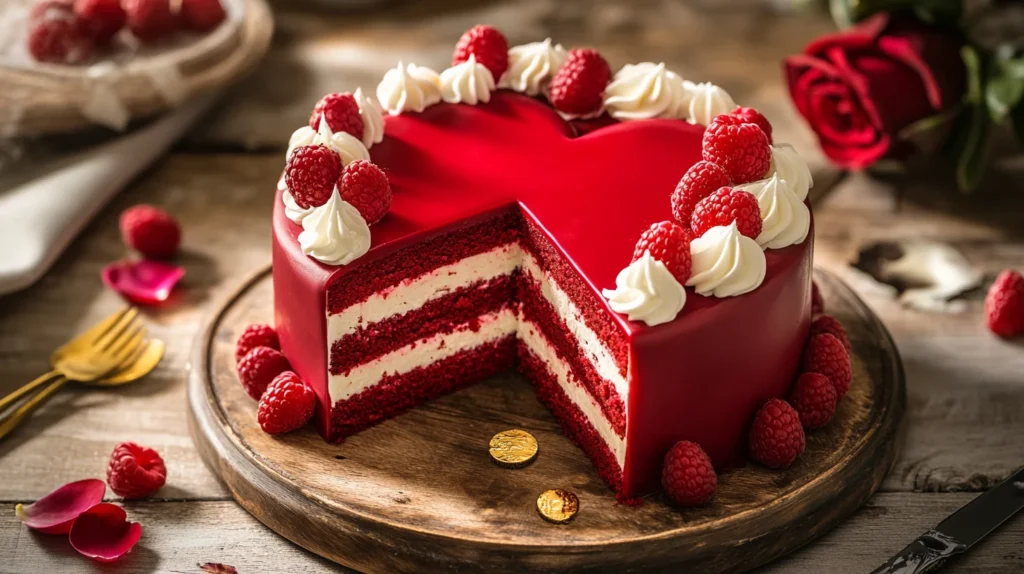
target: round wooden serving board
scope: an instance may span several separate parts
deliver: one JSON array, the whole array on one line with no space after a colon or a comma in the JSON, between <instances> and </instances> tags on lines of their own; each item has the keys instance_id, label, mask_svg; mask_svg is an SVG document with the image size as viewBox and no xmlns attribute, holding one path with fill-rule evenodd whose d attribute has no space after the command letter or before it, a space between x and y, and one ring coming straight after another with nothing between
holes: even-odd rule
<instances>
[{"instance_id":1,"label":"round wooden serving board","mask_svg":"<svg viewBox=\"0 0 1024 574\"><path fill-rule=\"evenodd\" d=\"M92 126L95 122L83 112L99 85L103 84L102 98L117 97L131 118L144 118L177 106L194 96L222 88L250 71L268 50L273 30L273 19L266 0L223 0L230 13L228 20L209 33L192 38L183 33L164 46L146 47L126 62L118 62L125 55L116 53L92 63L117 62L109 77L96 78L90 65L72 66L16 60L0 63L0 134L19 137L71 132Z\"/></svg>"},{"instance_id":2,"label":"round wooden serving board","mask_svg":"<svg viewBox=\"0 0 1024 574\"><path fill-rule=\"evenodd\" d=\"M473 571L494 569L534 572L597 570L619 572L690 567L703 573L751 569L793 550L824 533L861 505L877 488L893 464L906 401L902 365L888 331L849 288L828 272L815 272L829 311L845 324L855 348L854 380L832 423L807 435L807 451L786 471L772 471L752 463L719 476L717 496L704 508L677 510L661 495L650 496L638 507L618 504L583 453L561 434L557 422L536 399L528 382L512 372L421 406L336 445L324 443L312 428L277 437L262 433L255 419L256 406L237 381L234 368L234 341L248 323L272 321L272 286L268 267L247 281L223 303L201 332L194 351L189 384L190 428L203 458L246 510L284 537L317 554L363 572ZM488 440L497 432L512 428L528 429L539 441L540 453L533 465L515 471L497 467L488 456ZM573 523L558 526L541 520L534 506L538 494L554 487L577 492L581 510Z\"/></svg>"}]
</instances>

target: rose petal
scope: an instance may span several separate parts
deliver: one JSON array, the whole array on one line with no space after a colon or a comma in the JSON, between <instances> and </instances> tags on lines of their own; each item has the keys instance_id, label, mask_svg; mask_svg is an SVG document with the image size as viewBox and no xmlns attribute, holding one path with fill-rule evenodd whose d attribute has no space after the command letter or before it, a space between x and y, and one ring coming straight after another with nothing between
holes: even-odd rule
<instances>
[{"instance_id":1,"label":"rose petal","mask_svg":"<svg viewBox=\"0 0 1024 574\"><path fill-rule=\"evenodd\" d=\"M183 267L162 262L149 260L131 261L126 260L109 264L102 270L102 279L105 284L128 300L136 304L151 305L166 301L174 287L185 274Z\"/></svg>"},{"instance_id":2,"label":"rose petal","mask_svg":"<svg viewBox=\"0 0 1024 574\"><path fill-rule=\"evenodd\" d=\"M127 513L122 507L108 503L99 503L80 515L74 523L69 534L69 542L80 554L101 562L112 562L130 552L141 536L142 529L139 523L126 521Z\"/></svg>"},{"instance_id":3,"label":"rose petal","mask_svg":"<svg viewBox=\"0 0 1024 574\"><path fill-rule=\"evenodd\" d=\"M15 509L16 516L28 527L43 533L52 534L65 534L69 532L77 517L101 501L105 493L106 485L101 479L86 479L64 485L29 505L18 504Z\"/></svg>"}]
</instances>

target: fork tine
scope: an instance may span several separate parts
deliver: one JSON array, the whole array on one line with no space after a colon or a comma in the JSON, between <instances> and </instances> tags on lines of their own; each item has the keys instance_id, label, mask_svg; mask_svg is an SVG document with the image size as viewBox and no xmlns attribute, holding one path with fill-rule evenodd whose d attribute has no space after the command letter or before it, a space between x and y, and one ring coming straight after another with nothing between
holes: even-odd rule
<instances>
[{"instance_id":1,"label":"fork tine","mask_svg":"<svg viewBox=\"0 0 1024 574\"><path fill-rule=\"evenodd\" d=\"M138 310L133 307L103 335L94 342L92 346L102 349L106 349L123 333L132 326L139 324L138 319Z\"/></svg>"},{"instance_id":2,"label":"fork tine","mask_svg":"<svg viewBox=\"0 0 1024 574\"><path fill-rule=\"evenodd\" d=\"M121 309L105 318L87 330L64 344L53 352L53 356L59 356L66 352L71 348L84 345L92 345L101 337L111 329L122 317L133 308L130 306L123 306Z\"/></svg>"},{"instance_id":3,"label":"fork tine","mask_svg":"<svg viewBox=\"0 0 1024 574\"><path fill-rule=\"evenodd\" d=\"M114 372L115 373L123 371L131 367L140 359L147 349L148 343L144 341L139 345L133 351L123 358L116 368Z\"/></svg>"},{"instance_id":4,"label":"fork tine","mask_svg":"<svg viewBox=\"0 0 1024 574\"><path fill-rule=\"evenodd\" d=\"M133 331L120 340L107 351L116 361L119 365L123 362L140 348L142 347L147 333L144 327Z\"/></svg>"}]
</instances>

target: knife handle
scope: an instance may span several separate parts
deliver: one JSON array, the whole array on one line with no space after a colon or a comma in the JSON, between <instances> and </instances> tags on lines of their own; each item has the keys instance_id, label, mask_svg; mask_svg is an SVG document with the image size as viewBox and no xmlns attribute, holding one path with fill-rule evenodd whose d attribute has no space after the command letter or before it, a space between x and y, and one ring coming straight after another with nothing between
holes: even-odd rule
<instances>
[{"instance_id":1,"label":"knife handle","mask_svg":"<svg viewBox=\"0 0 1024 574\"><path fill-rule=\"evenodd\" d=\"M879 568L873 571L872 574L922 574L933 571L939 568L951 557L961 553L967 549L967 545L960 542L955 539L935 530L931 530L923 534Z\"/></svg>"}]
</instances>

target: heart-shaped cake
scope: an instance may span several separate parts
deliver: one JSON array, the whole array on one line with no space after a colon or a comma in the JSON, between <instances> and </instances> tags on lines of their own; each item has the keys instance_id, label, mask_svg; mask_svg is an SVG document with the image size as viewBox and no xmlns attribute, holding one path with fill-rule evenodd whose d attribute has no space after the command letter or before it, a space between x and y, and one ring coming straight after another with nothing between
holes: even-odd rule
<instances>
[{"instance_id":1,"label":"heart-shaped cake","mask_svg":"<svg viewBox=\"0 0 1024 574\"><path fill-rule=\"evenodd\" d=\"M767 399L786 396L796 376L811 317L812 230L782 198L782 166L755 167L762 178L698 202L693 221L703 233L692 233L691 221L674 221L673 192L695 164L709 157L705 126L678 114L700 114L699 88L660 68L618 89L635 71L628 66L598 92L599 118L579 121L549 104L570 106L586 100L571 80L559 83L557 69L569 66L547 41L546 55L558 63L538 82L536 54L526 67L510 49L508 71L488 69L486 54L473 56L440 75L412 65L390 71L376 94L388 115L382 119L376 102L358 92L332 110L318 105L310 126L296 133L276 199L273 222L273 271L276 324L282 349L294 369L318 395L317 427L325 439L337 441L428 400L512 368L524 373L570 437L590 456L603 479L625 498L659 489L663 457L680 439L697 443L720 469L743 459L751 420ZM639 98L655 102L666 93L670 99L654 117L644 118ZM744 231L742 201L753 201L756 233ZM748 169L764 151L758 148L727 169ZM738 120L720 133L764 133ZM572 78L589 77L591 60L569 58L578 68Z\"/></svg>"}]
</instances>

